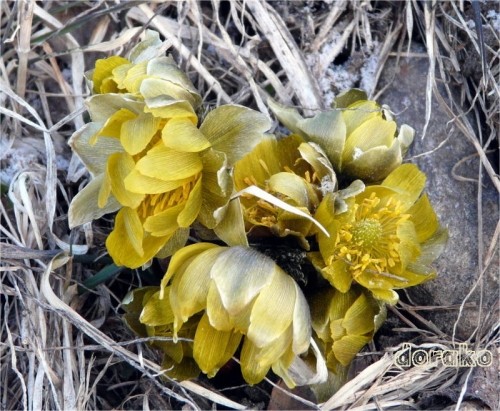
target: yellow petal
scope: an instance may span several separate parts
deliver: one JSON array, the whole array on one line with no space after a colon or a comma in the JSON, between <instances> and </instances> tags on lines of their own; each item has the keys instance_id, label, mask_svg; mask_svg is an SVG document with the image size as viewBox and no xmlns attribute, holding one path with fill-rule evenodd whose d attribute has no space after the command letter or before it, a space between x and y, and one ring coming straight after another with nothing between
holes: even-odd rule
<instances>
[{"instance_id":1,"label":"yellow petal","mask_svg":"<svg viewBox=\"0 0 500 411\"><path fill-rule=\"evenodd\" d=\"M184 204L180 204L170 207L163 211L155 214L151 216L147 217L144 223L144 229L150 233L154 236L171 236L179 227L177 220L180 213L184 209Z\"/></svg>"},{"instance_id":2,"label":"yellow petal","mask_svg":"<svg viewBox=\"0 0 500 411\"><path fill-rule=\"evenodd\" d=\"M270 365L261 364L255 359L260 350L253 344L249 338L245 338L243 346L240 354L241 370L244 378L246 382L252 385L258 383L263 380L270 368Z\"/></svg>"},{"instance_id":3,"label":"yellow petal","mask_svg":"<svg viewBox=\"0 0 500 411\"><path fill-rule=\"evenodd\" d=\"M217 236L229 246L244 246L248 247L248 240L246 235L240 199L237 198L230 201L223 218L220 223L215 226L213 230Z\"/></svg>"},{"instance_id":4,"label":"yellow petal","mask_svg":"<svg viewBox=\"0 0 500 411\"><path fill-rule=\"evenodd\" d=\"M143 112L144 108L144 102L138 100L130 94L98 94L88 98L86 102L92 121L105 123L118 111L123 110L127 110L136 115Z\"/></svg>"},{"instance_id":5,"label":"yellow petal","mask_svg":"<svg viewBox=\"0 0 500 411\"><path fill-rule=\"evenodd\" d=\"M360 89L350 89L340 93L335 97L333 106L336 108L346 108L357 102L361 100L367 100L368 98L366 92Z\"/></svg>"},{"instance_id":6,"label":"yellow petal","mask_svg":"<svg viewBox=\"0 0 500 411\"><path fill-rule=\"evenodd\" d=\"M101 183L102 183L98 193L97 203L99 208L103 208L108 202L109 199L111 195L111 181L109 173L106 171L100 176L102 176Z\"/></svg>"},{"instance_id":7,"label":"yellow petal","mask_svg":"<svg viewBox=\"0 0 500 411\"><path fill-rule=\"evenodd\" d=\"M271 365L279 360L286 352L290 346L292 339L292 328L290 325L282 334L271 343L261 348L256 355L255 358L260 364L264 366Z\"/></svg>"},{"instance_id":8,"label":"yellow petal","mask_svg":"<svg viewBox=\"0 0 500 411\"><path fill-rule=\"evenodd\" d=\"M143 175L134 168L124 180L126 190L134 193L147 194L159 194L171 191L188 183L193 179L190 177L183 179L169 181L161 180L156 178Z\"/></svg>"},{"instance_id":9,"label":"yellow petal","mask_svg":"<svg viewBox=\"0 0 500 411\"><path fill-rule=\"evenodd\" d=\"M144 78L140 86L140 92L146 101L150 101L153 99L168 97L178 101L182 100L186 101L194 107L197 107L200 101L199 96L194 95L183 87L173 83L172 82L157 78ZM149 62L148 67L150 67L152 62ZM155 63L159 59L155 59Z\"/></svg>"},{"instance_id":10,"label":"yellow petal","mask_svg":"<svg viewBox=\"0 0 500 411\"><path fill-rule=\"evenodd\" d=\"M72 199L68 212L68 220L70 228L72 228L99 218L108 213L111 213L118 210L121 206L114 197L110 197L106 203L101 207L98 206L98 195L103 182L103 176L102 174L91 180L87 186L82 190Z\"/></svg>"},{"instance_id":11,"label":"yellow petal","mask_svg":"<svg viewBox=\"0 0 500 411\"><path fill-rule=\"evenodd\" d=\"M360 178L367 182L378 182L382 180L402 163L402 156L401 147L398 140L394 140L393 144L388 148L384 146L375 147L365 152L359 151L352 161L346 161L343 165L342 173L353 178Z\"/></svg>"},{"instance_id":12,"label":"yellow petal","mask_svg":"<svg viewBox=\"0 0 500 411\"><path fill-rule=\"evenodd\" d=\"M275 266L275 271L270 284L262 289L254 304L251 315L250 326L247 334L257 347L262 347L269 344L281 335L288 327L292 322L296 298L295 288L293 279L283 272L279 267Z\"/></svg>"},{"instance_id":13,"label":"yellow petal","mask_svg":"<svg viewBox=\"0 0 500 411\"><path fill-rule=\"evenodd\" d=\"M198 152L210 147L210 143L207 139L193 123L189 119L183 118L171 118L162 130L162 137L164 144L168 147L179 151L194 152Z\"/></svg>"},{"instance_id":14,"label":"yellow petal","mask_svg":"<svg viewBox=\"0 0 500 411\"><path fill-rule=\"evenodd\" d=\"M179 214L177 220L178 225L185 228L189 227L196 219L198 215L201 208L202 200L202 180L200 177L192 189L185 204L183 209Z\"/></svg>"},{"instance_id":15,"label":"yellow petal","mask_svg":"<svg viewBox=\"0 0 500 411\"><path fill-rule=\"evenodd\" d=\"M105 79L112 75L112 70L116 67L124 64L128 64L130 62L128 60L119 56L114 56L104 59L100 59L96 60L95 67L92 78L93 86L93 93L101 93L101 85Z\"/></svg>"},{"instance_id":16,"label":"yellow petal","mask_svg":"<svg viewBox=\"0 0 500 411\"><path fill-rule=\"evenodd\" d=\"M158 57L149 61L147 69L147 73L151 76L161 79L169 83L176 85L192 94L192 97L195 101L194 107L198 105L201 101L201 98L198 92L186 74L176 66L174 60L170 57Z\"/></svg>"},{"instance_id":17,"label":"yellow petal","mask_svg":"<svg viewBox=\"0 0 500 411\"><path fill-rule=\"evenodd\" d=\"M329 177L331 181L333 186L331 192L336 186L336 176L332 165L325 152L317 144L313 143L301 143L298 149L303 159L310 164L313 169L317 174L319 179L322 180L326 177Z\"/></svg>"},{"instance_id":18,"label":"yellow petal","mask_svg":"<svg viewBox=\"0 0 500 411\"><path fill-rule=\"evenodd\" d=\"M398 294L394 290L380 289L370 289L370 290L375 298L384 302L391 305L395 305L398 302L399 298Z\"/></svg>"},{"instance_id":19,"label":"yellow petal","mask_svg":"<svg viewBox=\"0 0 500 411\"><path fill-rule=\"evenodd\" d=\"M150 297L158 291L159 291L159 287L155 286L148 286L146 287L137 288L132 290L126 295L122 301L121 307L128 313L135 314L139 316L143 309L144 303L148 301Z\"/></svg>"},{"instance_id":20,"label":"yellow petal","mask_svg":"<svg viewBox=\"0 0 500 411\"><path fill-rule=\"evenodd\" d=\"M234 179L237 192L249 186L245 181L248 176L254 178L258 185L264 185L272 175L283 171L287 168L294 169L294 165L299 157L298 147L303 141L302 137L295 135L278 140L274 135L264 137L252 151L235 164L234 173ZM242 204L247 204L244 200Z\"/></svg>"},{"instance_id":21,"label":"yellow petal","mask_svg":"<svg viewBox=\"0 0 500 411\"><path fill-rule=\"evenodd\" d=\"M264 137L264 133L271 127L271 122L266 116L259 112L241 106L233 105L221 106L209 112L200 128L200 130L210 142L213 148L226 154L228 159L229 165L232 165L246 154Z\"/></svg>"},{"instance_id":22,"label":"yellow petal","mask_svg":"<svg viewBox=\"0 0 500 411\"><path fill-rule=\"evenodd\" d=\"M405 204L408 208L416 202L425 186L426 178L425 174L419 170L417 166L413 164L403 164L390 173L382 183L382 186L390 187L391 188L405 196L406 200Z\"/></svg>"},{"instance_id":23,"label":"yellow petal","mask_svg":"<svg viewBox=\"0 0 500 411\"><path fill-rule=\"evenodd\" d=\"M177 362L170 357L165 355L161 364L162 371L171 379L175 381L183 381L192 379L198 377L200 373L200 369L193 358L184 357L180 363Z\"/></svg>"},{"instance_id":24,"label":"yellow petal","mask_svg":"<svg viewBox=\"0 0 500 411\"><path fill-rule=\"evenodd\" d=\"M325 268L321 270L323 277L327 279L333 287L334 286L338 290L343 293L347 292L350 289L353 279L351 272L348 265L345 261L339 259L334 261L331 265L326 266Z\"/></svg>"},{"instance_id":25,"label":"yellow petal","mask_svg":"<svg viewBox=\"0 0 500 411\"><path fill-rule=\"evenodd\" d=\"M372 299L364 293L362 293L347 311L341 325L345 328L348 335L357 335L372 334L374 331L374 317L378 312L376 304Z\"/></svg>"},{"instance_id":26,"label":"yellow petal","mask_svg":"<svg viewBox=\"0 0 500 411\"><path fill-rule=\"evenodd\" d=\"M241 334L230 331L219 331L211 326L206 313L199 322L194 340L193 351L193 356L201 370L211 378L216 374L220 367L224 365L234 354L242 337Z\"/></svg>"},{"instance_id":27,"label":"yellow petal","mask_svg":"<svg viewBox=\"0 0 500 411\"><path fill-rule=\"evenodd\" d=\"M271 176L268 182L270 190L277 192L288 197L294 201L296 206L303 207L308 207L312 206L314 193L309 189L308 184L304 179L295 174L287 172L281 172Z\"/></svg>"},{"instance_id":28,"label":"yellow petal","mask_svg":"<svg viewBox=\"0 0 500 411\"><path fill-rule=\"evenodd\" d=\"M362 125L365 122L375 118L379 118L382 119L382 112L380 107L375 101L363 100L352 103L348 106L342 111L342 115L344 119L346 126L346 131L348 136L358 127Z\"/></svg>"},{"instance_id":29,"label":"yellow petal","mask_svg":"<svg viewBox=\"0 0 500 411\"><path fill-rule=\"evenodd\" d=\"M439 224L437 216L433 209L426 193L407 211L411 215L410 220L414 225L419 243L421 243L427 240L433 236L439 228Z\"/></svg>"},{"instance_id":30,"label":"yellow petal","mask_svg":"<svg viewBox=\"0 0 500 411\"><path fill-rule=\"evenodd\" d=\"M306 299L298 285L294 282L296 296L295 299L295 304L292 323L293 339L292 349L295 354L300 354L305 352L309 347L311 336L311 317L309 307Z\"/></svg>"},{"instance_id":31,"label":"yellow petal","mask_svg":"<svg viewBox=\"0 0 500 411\"><path fill-rule=\"evenodd\" d=\"M119 212L120 216L123 221L123 225L125 229L125 234L127 239L130 243L139 256L144 256L143 243L144 232L143 229L142 224L136 211L127 207L123 207Z\"/></svg>"},{"instance_id":32,"label":"yellow petal","mask_svg":"<svg viewBox=\"0 0 500 411\"><path fill-rule=\"evenodd\" d=\"M98 138L103 137L113 138L120 139L122 126L125 122L136 118L138 116L130 110L123 108L121 108L109 117L102 128L93 138L89 142L92 146L97 142Z\"/></svg>"},{"instance_id":33,"label":"yellow petal","mask_svg":"<svg viewBox=\"0 0 500 411\"><path fill-rule=\"evenodd\" d=\"M156 117L159 117L164 119L171 118L175 118L180 117L189 119L195 126L198 122L198 118L195 113L192 106L186 101L178 101L166 96L158 96L158 97L145 100L146 106L143 110L152 114Z\"/></svg>"},{"instance_id":34,"label":"yellow petal","mask_svg":"<svg viewBox=\"0 0 500 411\"><path fill-rule=\"evenodd\" d=\"M172 257L169 264L168 269L161 282L161 290L163 293L166 287L168 283L174 274L180 271L180 267L188 260L209 249L220 247L216 245L209 243L205 243L197 243L184 247L175 253Z\"/></svg>"},{"instance_id":35,"label":"yellow petal","mask_svg":"<svg viewBox=\"0 0 500 411\"><path fill-rule=\"evenodd\" d=\"M170 324L173 324L174 319L174 315L172 310L170 306L170 302L167 293L167 298L159 299L159 290L149 298L142 311L140 315L140 322L149 326L158 326Z\"/></svg>"},{"instance_id":36,"label":"yellow petal","mask_svg":"<svg viewBox=\"0 0 500 411\"><path fill-rule=\"evenodd\" d=\"M340 170L342 166L342 153L346 144L346 128L344 119L340 111L334 110L320 113L313 117L299 121L297 125L300 129L302 133L306 135L308 141L318 144L326 153L331 162L336 169Z\"/></svg>"},{"instance_id":37,"label":"yellow petal","mask_svg":"<svg viewBox=\"0 0 500 411\"><path fill-rule=\"evenodd\" d=\"M201 159L197 153L192 153L179 151L167 148L162 142L147 152L147 155L137 162L136 167L137 171L144 175L162 180L169 181L182 179L193 176L202 170L203 166Z\"/></svg>"},{"instance_id":38,"label":"yellow petal","mask_svg":"<svg viewBox=\"0 0 500 411\"><path fill-rule=\"evenodd\" d=\"M330 337L329 322L330 324L329 307L335 292L332 288L328 287L327 288L313 294L310 299L311 321L312 326L319 338L325 342L330 342L331 338Z\"/></svg>"},{"instance_id":39,"label":"yellow petal","mask_svg":"<svg viewBox=\"0 0 500 411\"><path fill-rule=\"evenodd\" d=\"M421 253L421 251L417 236L414 225L411 221L405 221L397 225L397 235L399 239L399 243L398 250L403 267L405 267L411 262L416 260Z\"/></svg>"},{"instance_id":40,"label":"yellow petal","mask_svg":"<svg viewBox=\"0 0 500 411\"><path fill-rule=\"evenodd\" d=\"M231 317L227 311L224 307L218 291L214 283L212 282L209 287L209 290L207 296L207 302L206 311L211 325L217 329L221 331L231 331L234 327L234 323ZM246 332L246 329L241 331Z\"/></svg>"},{"instance_id":41,"label":"yellow petal","mask_svg":"<svg viewBox=\"0 0 500 411\"><path fill-rule=\"evenodd\" d=\"M227 159L224 153L219 152L212 149L208 149L201 154L203 165L203 171L202 204L199 217L199 221L208 228L214 228L220 222L224 215L226 205L228 204L230 196L233 190L233 186L232 179L227 166Z\"/></svg>"},{"instance_id":42,"label":"yellow petal","mask_svg":"<svg viewBox=\"0 0 500 411\"><path fill-rule=\"evenodd\" d=\"M341 364L345 366L349 365L356 355L371 339L371 337L359 336L345 336L340 340L334 342L333 347L333 351L336 357Z\"/></svg>"},{"instance_id":43,"label":"yellow petal","mask_svg":"<svg viewBox=\"0 0 500 411\"><path fill-rule=\"evenodd\" d=\"M210 282L210 269L219 256L225 249L221 247L211 249L207 250L195 257L192 260L181 275L174 276L170 293L170 302L176 318L175 329L179 329L180 322L185 322L189 317L205 308Z\"/></svg>"},{"instance_id":44,"label":"yellow petal","mask_svg":"<svg viewBox=\"0 0 500 411\"><path fill-rule=\"evenodd\" d=\"M395 122L385 120L380 117L375 117L366 121L352 131L348 136L342 156L343 164L355 160L359 153L365 152L375 147L379 146L390 147L393 143L397 126Z\"/></svg>"},{"instance_id":45,"label":"yellow petal","mask_svg":"<svg viewBox=\"0 0 500 411\"><path fill-rule=\"evenodd\" d=\"M107 165L107 172L110 180L111 190L116 199L123 205L132 208L137 208L142 201L145 195L129 192L125 187L124 180L133 169L135 165L134 161L131 156L126 153L115 153L109 157Z\"/></svg>"},{"instance_id":46,"label":"yellow petal","mask_svg":"<svg viewBox=\"0 0 500 411\"><path fill-rule=\"evenodd\" d=\"M125 266L131 268L137 268L143 265L156 255L159 249L165 244L166 240L164 237L153 237L145 234L142 246L143 254L141 255L137 252L127 236L129 235L124 218L123 208L116 216L114 229L109 235L106 241L106 247L115 264L119 266Z\"/></svg>"},{"instance_id":47,"label":"yellow petal","mask_svg":"<svg viewBox=\"0 0 500 411\"><path fill-rule=\"evenodd\" d=\"M130 120L124 122L121 127L120 134L121 143L127 152L132 155L137 154L144 150L158 130L161 120L152 116L150 113L144 113Z\"/></svg>"},{"instance_id":48,"label":"yellow petal","mask_svg":"<svg viewBox=\"0 0 500 411\"><path fill-rule=\"evenodd\" d=\"M273 277L275 268L275 263L269 258L252 249L240 247L226 248L213 265L211 271L211 277L216 285L222 300L224 306L230 315L235 316L246 307L263 288L269 285Z\"/></svg>"},{"instance_id":49,"label":"yellow petal","mask_svg":"<svg viewBox=\"0 0 500 411\"><path fill-rule=\"evenodd\" d=\"M142 80L146 78L147 72L146 73L147 65L148 61L145 61L135 64L128 70L124 80L120 86L126 87L126 90L132 93L138 93L139 91Z\"/></svg>"}]
</instances>

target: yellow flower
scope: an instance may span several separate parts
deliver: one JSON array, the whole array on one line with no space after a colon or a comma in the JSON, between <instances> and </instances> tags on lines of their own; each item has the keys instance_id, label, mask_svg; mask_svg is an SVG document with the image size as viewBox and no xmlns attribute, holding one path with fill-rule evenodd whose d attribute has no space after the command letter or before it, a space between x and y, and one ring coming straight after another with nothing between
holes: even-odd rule
<instances>
[{"instance_id":1,"label":"yellow flower","mask_svg":"<svg viewBox=\"0 0 500 411\"><path fill-rule=\"evenodd\" d=\"M335 373L341 372L341 367L347 367L362 348L372 340L374 334L386 318L386 310L384 304L376 300L368 293L357 285L345 293L330 288L317 293L310 297L312 324L314 332L323 343L327 361L328 368Z\"/></svg>"},{"instance_id":2,"label":"yellow flower","mask_svg":"<svg viewBox=\"0 0 500 411\"><path fill-rule=\"evenodd\" d=\"M280 121L293 132L299 134L305 139L316 143L323 148L338 174L351 180L356 179L361 179L365 182L377 182L383 179L402 162L403 157L413 140L414 130L407 125L403 124L397 133L397 126L387 106L381 107L374 101L367 100L366 94L360 90L350 90L337 97L333 109L320 113L313 117L305 119L300 116L297 110L283 106L271 100L268 101L270 107Z\"/></svg>"},{"instance_id":3,"label":"yellow flower","mask_svg":"<svg viewBox=\"0 0 500 411\"><path fill-rule=\"evenodd\" d=\"M162 108L179 101L185 101L195 109L201 104L201 98L189 79L175 64L172 58L164 56L163 44L157 32L150 30L146 30L145 38L132 49L128 59L118 56L114 56L96 61L95 68L86 75L92 80L92 89L94 94L121 93L129 93L140 99L144 99L148 111L160 117Z\"/></svg>"},{"instance_id":4,"label":"yellow flower","mask_svg":"<svg viewBox=\"0 0 500 411\"><path fill-rule=\"evenodd\" d=\"M145 105L124 95L96 95L89 100L89 110L94 121L88 124L73 136L70 143L87 167L95 176L94 180L76 196L71 205L69 215L70 225L75 226L99 217L105 213L121 208L116 217L114 229L107 239L106 245L115 264L135 268L144 264L162 250L162 255L169 255L186 242L190 225L197 219L208 228L214 228L223 218L234 187L228 169L245 153L251 150L270 125L264 115L244 107L233 105L221 106L208 114L199 129L196 125L198 120L194 112L182 109L173 104L161 110L164 117L158 117L145 111Z\"/></svg>"},{"instance_id":5,"label":"yellow flower","mask_svg":"<svg viewBox=\"0 0 500 411\"><path fill-rule=\"evenodd\" d=\"M306 143L297 134L281 139L271 136L262 141L248 154L235 164L234 173L235 190L239 191L253 185L260 188L311 216L313 216L323 196L323 192L334 191L336 187L336 177L332 167L325 154L316 146ZM266 227L272 234L282 237L289 235L297 236L304 248L310 249L306 237L313 234L315 230L311 221L284 210L262 199L249 195L243 195L241 201L248 230L255 233L259 231L256 227Z\"/></svg>"},{"instance_id":6,"label":"yellow flower","mask_svg":"<svg viewBox=\"0 0 500 411\"><path fill-rule=\"evenodd\" d=\"M240 360L243 376L249 384L259 383L271 368L290 386L296 384L289 369L297 356L307 351L310 343L311 331L309 307L298 285L269 258L247 247L223 247L207 243L199 243L182 248L174 254L162 282L160 291L144 301L140 322L148 327L163 328L180 340L184 328L191 323L193 317L200 318L196 330L192 347L192 356L201 370L211 377L233 356L242 341Z\"/></svg>"},{"instance_id":7,"label":"yellow flower","mask_svg":"<svg viewBox=\"0 0 500 411\"><path fill-rule=\"evenodd\" d=\"M317 234L320 252L310 254L313 264L332 285L341 292L347 292L353 281L372 291L375 298L394 304L398 301L398 295L394 290L419 284L435 277L437 272L429 265L442 253L447 237L447 232L440 227L437 217L426 195L421 196L426 180L425 175L414 165L406 164L398 167L379 185L367 186L364 192L346 200L348 207L347 211L336 215L333 196L327 196L319 207L315 217L331 234L329 238L321 233Z\"/></svg>"}]
</instances>

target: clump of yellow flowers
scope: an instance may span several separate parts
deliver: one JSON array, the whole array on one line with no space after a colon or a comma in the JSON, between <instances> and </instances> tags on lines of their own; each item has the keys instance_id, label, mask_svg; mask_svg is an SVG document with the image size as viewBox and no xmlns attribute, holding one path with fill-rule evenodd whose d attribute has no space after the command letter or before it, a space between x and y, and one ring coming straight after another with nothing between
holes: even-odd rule
<instances>
[{"instance_id":1,"label":"clump of yellow flowers","mask_svg":"<svg viewBox=\"0 0 500 411\"><path fill-rule=\"evenodd\" d=\"M205 112L200 94L171 58L165 56L163 43L156 32L146 31L144 39L133 48L128 58L114 56L98 61L88 76L92 93L86 102L91 121L73 135L69 143L90 173L90 182L73 198L68 214L70 227L75 227L115 212L114 225L106 240L106 249L116 265L136 269L147 266L153 258L169 259L161 284L132 290L123 301L126 322L139 336L152 338L150 344L163 352L163 367L167 376L179 380L197 377L201 372L213 377L237 356L243 378L250 384L260 383L271 370L290 386L312 384L329 393L338 386L355 355L371 340L385 318L386 305L398 303L398 290L419 284L437 276L431 264L442 253L447 237L424 191L426 175L413 164L401 164L415 133L409 125L398 126L388 107L371 100L360 90L351 90L339 95L330 109L304 119L296 109L267 100L277 119L292 132L286 136L270 134L271 122L264 114L239 105L224 105ZM301 284L269 249L301 256L301 266L310 266Z\"/></svg>"}]
</instances>

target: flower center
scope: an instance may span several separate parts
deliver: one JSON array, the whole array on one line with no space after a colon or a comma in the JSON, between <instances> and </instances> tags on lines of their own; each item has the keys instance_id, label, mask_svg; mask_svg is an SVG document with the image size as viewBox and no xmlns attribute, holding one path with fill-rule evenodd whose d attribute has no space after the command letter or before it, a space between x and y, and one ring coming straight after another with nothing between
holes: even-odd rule
<instances>
[{"instance_id":1,"label":"flower center","mask_svg":"<svg viewBox=\"0 0 500 411\"><path fill-rule=\"evenodd\" d=\"M399 224L409 218L409 214L403 214L401 204L391 199L381 206L381 200L373 192L370 197L365 199L359 204L354 204L353 219L349 222L345 223L341 226L337 235L335 251L331 259L343 259L349 266L354 278L366 271L371 271L376 274L393 276L387 271L401 263L399 251L399 238L397 234L397 228Z\"/></svg>"},{"instance_id":2,"label":"flower center","mask_svg":"<svg viewBox=\"0 0 500 411\"><path fill-rule=\"evenodd\" d=\"M367 218L355 223L352 229L352 241L357 244L361 246L365 249L371 249L377 242L380 238L383 232L382 227L380 220L373 218Z\"/></svg>"},{"instance_id":3,"label":"flower center","mask_svg":"<svg viewBox=\"0 0 500 411\"><path fill-rule=\"evenodd\" d=\"M261 224L268 227L274 226L278 221L278 217L282 210L278 207L262 199L257 199L253 196L249 194L244 194L243 196L245 207L245 213L249 221L255 224ZM282 171L297 175L302 178L313 187L320 185L320 180L317 174L305 160L298 157L292 167L285 165L281 167ZM288 203L290 199L286 196L270 189L267 182L258 181L252 174L244 178L243 182L248 186L254 185L271 194L281 200ZM259 159L260 168L262 166L269 178L273 175L269 170L267 163L263 160ZM313 214L315 209L309 211ZM318 196L320 192L318 189Z\"/></svg>"}]
</instances>

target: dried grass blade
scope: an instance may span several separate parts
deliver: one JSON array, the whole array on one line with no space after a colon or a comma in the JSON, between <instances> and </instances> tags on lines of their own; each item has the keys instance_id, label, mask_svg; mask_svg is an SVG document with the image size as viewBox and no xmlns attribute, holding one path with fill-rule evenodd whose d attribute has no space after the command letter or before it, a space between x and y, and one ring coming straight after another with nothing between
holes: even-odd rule
<instances>
[{"instance_id":1,"label":"dried grass blade","mask_svg":"<svg viewBox=\"0 0 500 411\"><path fill-rule=\"evenodd\" d=\"M321 109L323 104L318 85L309 70L300 51L284 23L274 9L261 0L248 1L248 6L259 25L262 32L268 40L282 67L285 71L289 80L290 84L298 99L301 106L305 107L306 115L315 110Z\"/></svg>"}]
</instances>

